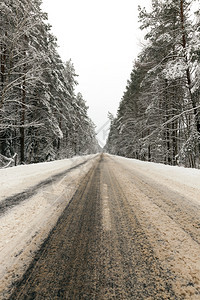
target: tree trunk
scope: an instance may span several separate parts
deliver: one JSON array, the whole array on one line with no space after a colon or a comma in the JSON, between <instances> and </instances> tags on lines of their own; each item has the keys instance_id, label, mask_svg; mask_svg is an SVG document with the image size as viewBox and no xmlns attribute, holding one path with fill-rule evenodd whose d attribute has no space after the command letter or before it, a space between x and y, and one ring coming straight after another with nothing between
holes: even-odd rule
<instances>
[{"instance_id":1,"label":"tree trunk","mask_svg":"<svg viewBox=\"0 0 200 300\"><path fill-rule=\"evenodd\" d=\"M26 79L24 74L22 89L22 95L21 112L21 116L20 139L20 149L21 159L21 163L22 165L25 161L25 127L24 129L25 121L25 106L26 88Z\"/></svg>"},{"instance_id":2,"label":"tree trunk","mask_svg":"<svg viewBox=\"0 0 200 300\"><path fill-rule=\"evenodd\" d=\"M6 51L3 46L2 44L1 47L1 58L0 56L1 62L1 83L2 89L3 91L4 84L5 68L6 52Z\"/></svg>"},{"instance_id":3,"label":"tree trunk","mask_svg":"<svg viewBox=\"0 0 200 300\"><path fill-rule=\"evenodd\" d=\"M149 142L148 149L148 160L150 163L151 159L151 146Z\"/></svg>"},{"instance_id":4,"label":"tree trunk","mask_svg":"<svg viewBox=\"0 0 200 300\"><path fill-rule=\"evenodd\" d=\"M191 73L189 67L189 65L186 70L186 75L188 87L189 93L191 99L191 103L193 108L193 111L195 119L197 132L200 134L200 124L199 115L198 111L196 107L197 107L195 96L193 95L191 90L192 86ZM182 38L182 44L183 48L185 51L185 59L187 66L188 64L188 60L186 52L186 45L187 47L186 40L185 26L184 13L184 0L180 0L180 12L181 20Z\"/></svg>"},{"instance_id":5,"label":"tree trunk","mask_svg":"<svg viewBox=\"0 0 200 300\"><path fill-rule=\"evenodd\" d=\"M176 165L177 163L176 157L177 155L177 147L178 149L177 144L177 123L176 121L172 123L172 147L173 147L172 151L172 155L173 159L172 161L173 165Z\"/></svg>"}]
</instances>

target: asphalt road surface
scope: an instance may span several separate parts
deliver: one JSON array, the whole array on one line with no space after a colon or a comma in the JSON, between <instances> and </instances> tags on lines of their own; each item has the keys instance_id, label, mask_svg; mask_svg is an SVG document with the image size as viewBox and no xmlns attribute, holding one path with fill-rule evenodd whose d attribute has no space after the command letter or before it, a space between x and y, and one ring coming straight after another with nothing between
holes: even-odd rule
<instances>
[{"instance_id":1,"label":"asphalt road surface","mask_svg":"<svg viewBox=\"0 0 200 300\"><path fill-rule=\"evenodd\" d=\"M113 159L106 155L102 155L99 160L90 170L80 184L76 192L36 256L23 278L18 284L10 298L14 300L19 299L118 299L200 299L199 248L200 238L199 234L200 222L200 215L195 206L189 205L185 199L160 186L124 169Z\"/></svg>"}]
</instances>

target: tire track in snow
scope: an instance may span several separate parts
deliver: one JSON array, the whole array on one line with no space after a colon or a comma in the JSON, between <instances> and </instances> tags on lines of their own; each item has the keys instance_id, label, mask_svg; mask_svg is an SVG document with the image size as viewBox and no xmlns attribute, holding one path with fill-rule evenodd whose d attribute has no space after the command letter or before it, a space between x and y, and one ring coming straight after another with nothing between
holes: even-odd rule
<instances>
[{"instance_id":1,"label":"tire track in snow","mask_svg":"<svg viewBox=\"0 0 200 300\"><path fill-rule=\"evenodd\" d=\"M84 165L89 161L93 159L91 158L72 167L62 172L52 176L49 178L30 188L24 191L10 197L8 197L4 199L0 202L0 216L6 213L6 211L10 209L24 201L31 197L38 192L38 190L54 183L55 183L63 177L72 171Z\"/></svg>"}]
</instances>

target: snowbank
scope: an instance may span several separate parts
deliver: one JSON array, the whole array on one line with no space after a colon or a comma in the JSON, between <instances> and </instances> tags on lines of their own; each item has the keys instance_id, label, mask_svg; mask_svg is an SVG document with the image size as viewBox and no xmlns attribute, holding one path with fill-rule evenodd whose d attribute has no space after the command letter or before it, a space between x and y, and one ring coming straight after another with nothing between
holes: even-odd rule
<instances>
[{"instance_id":1,"label":"snowbank","mask_svg":"<svg viewBox=\"0 0 200 300\"><path fill-rule=\"evenodd\" d=\"M0 169L0 201L17 193L23 192L25 190L36 185L42 181L46 180L48 178L71 168L95 156L96 155L89 155L85 156L75 157L74 158L42 163L26 165L22 165L10 168L4 169Z\"/></svg>"},{"instance_id":2,"label":"snowbank","mask_svg":"<svg viewBox=\"0 0 200 300\"><path fill-rule=\"evenodd\" d=\"M70 169L73 169L59 180L53 182L49 185L39 189L37 193L28 199L15 206L0 217L0 299L5 299L9 296L12 289L12 283L21 278L42 242L47 237L49 232L56 223L57 219L68 204L74 193L81 179L88 171L96 160L98 159L99 155L91 155L87 156L45 163L13 167L13 168L0 170L0 181L1 185L0 196L0 201L17 193L19 193L45 180ZM119 171L124 170L124 174L128 174L129 180L134 182L134 178L140 177L151 184L162 185L165 189L169 189L186 197L189 201L193 201L200 206L200 170L168 166L161 164L143 162L138 160L109 155L116 163L120 165ZM74 167L86 161L88 161L77 168Z\"/></svg>"},{"instance_id":3,"label":"snowbank","mask_svg":"<svg viewBox=\"0 0 200 300\"><path fill-rule=\"evenodd\" d=\"M175 166L172 166L150 162L146 162L134 159L130 159L122 157L116 156L110 156L118 163L131 172L135 172L135 173L144 175L151 180L155 181L164 186L168 187L172 190L181 194L200 204L200 170L198 169L187 168Z\"/></svg>"},{"instance_id":4,"label":"snowbank","mask_svg":"<svg viewBox=\"0 0 200 300\"><path fill-rule=\"evenodd\" d=\"M14 282L21 278L23 274L34 257L35 253L48 235L50 231L55 225L59 217L68 204L77 188L81 179L82 179L98 158L98 155L88 155L90 156L77 157L70 159L45 163L14 167L13 168L0 170L0 181L2 185L0 194L2 199L31 187L50 177L72 168L73 169L57 181L52 181L52 183L43 187L39 188L33 196L6 211L6 213L0 216L0 296L0 300L9 298ZM80 164L79 168L73 168ZM80 163L87 162L84 164Z\"/></svg>"}]
</instances>

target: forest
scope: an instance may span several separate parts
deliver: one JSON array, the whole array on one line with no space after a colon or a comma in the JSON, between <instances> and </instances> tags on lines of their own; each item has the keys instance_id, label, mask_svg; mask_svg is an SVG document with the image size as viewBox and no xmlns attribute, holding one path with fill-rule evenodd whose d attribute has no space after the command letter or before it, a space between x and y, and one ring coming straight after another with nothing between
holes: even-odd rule
<instances>
[{"instance_id":1,"label":"forest","mask_svg":"<svg viewBox=\"0 0 200 300\"><path fill-rule=\"evenodd\" d=\"M0 21L0 167L16 164L27 164L71 157L75 155L81 155L98 152L99 148L95 133L95 127L88 115L88 108L84 99L81 93L76 93L75 88L78 83L76 73L72 61L63 62L58 53L58 49L56 38L51 32L51 26L48 22L48 15L41 11L41 0L5 0L0 2L0 12L1 16Z\"/></svg>"},{"instance_id":2,"label":"forest","mask_svg":"<svg viewBox=\"0 0 200 300\"><path fill-rule=\"evenodd\" d=\"M200 11L198 1L190 0L152 0L151 11L147 11L147 9L139 7L139 17L140 27L145 34L145 40L142 46L142 50L133 64L133 68L122 98L120 102L116 118L110 115L111 126L109 135L105 149L110 153L136 159L172 165L179 165L187 167L200 168Z\"/></svg>"}]
</instances>

